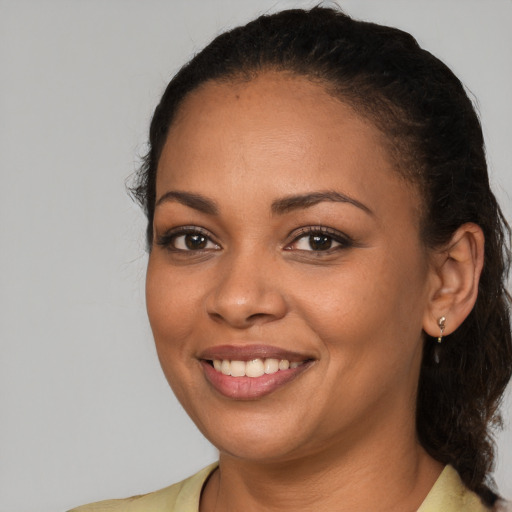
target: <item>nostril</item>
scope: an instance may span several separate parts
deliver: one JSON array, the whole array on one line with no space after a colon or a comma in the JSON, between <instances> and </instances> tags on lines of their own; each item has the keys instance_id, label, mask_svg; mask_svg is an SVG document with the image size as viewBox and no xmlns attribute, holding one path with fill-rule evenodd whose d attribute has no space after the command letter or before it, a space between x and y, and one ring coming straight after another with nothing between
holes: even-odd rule
<instances>
[{"instance_id":1,"label":"nostril","mask_svg":"<svg viewBox=\"0 0 512 512\"><path fill-rule=\"evenodd\" d=\"M252 322L252 323L256 322L261 319L263 320L270 316L269 314L265 313L257 313L249 316L247 319L248 322Z\"/></svg>"},{"instance_id":2,"label":"nostril","mask_svg":"<svg viewBox=\"0 0 512 512\"><path fill-rule=\"evenodd\" d=\"M210 312L209 314L214 320L218 321L222 321L223 319L222 315L216 312Z\"/></svg>"}]
</instances>

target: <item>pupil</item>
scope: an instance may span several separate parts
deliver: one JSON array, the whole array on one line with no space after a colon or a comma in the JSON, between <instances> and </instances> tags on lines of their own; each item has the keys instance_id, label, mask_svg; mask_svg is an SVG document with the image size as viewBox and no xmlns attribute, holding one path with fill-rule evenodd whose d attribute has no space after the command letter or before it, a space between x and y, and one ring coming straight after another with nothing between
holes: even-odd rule
<instances>
[{"instance_id":1,"label":"pupil","mask_svg":"<svg viewBox=\"0 0 512 512\"><path fill-rule=\"evenodd\" d=\"M327 250L331 248L332 242L331 238L326 235L311 235L309 241L311 248L315 250Z\"/></svg>"},{"instance_id":2,"label":"pupil","mask_svg":"<svg viewBox=\"0 0 512 512\"><path fill-rule=\"evenodd\" d=\"M207 240L205 236L198 234L187 234L185 237L185 244L187 248L193 250L197 250L204 249L207 244Z\"/></svg>"}]
</instances>

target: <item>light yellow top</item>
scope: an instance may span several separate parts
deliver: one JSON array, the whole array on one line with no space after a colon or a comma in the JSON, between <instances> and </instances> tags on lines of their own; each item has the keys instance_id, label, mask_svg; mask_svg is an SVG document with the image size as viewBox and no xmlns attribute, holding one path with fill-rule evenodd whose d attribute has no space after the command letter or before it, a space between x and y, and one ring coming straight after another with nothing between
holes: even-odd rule
<instances>
[{"instance_id":1,"label":"light yellow top","mask_svg":"<svg viewBox=\"0 0 512 512\"><path fill-rule=\"evenodd\" d=\"M186 480L154 492L125 499L104 501L76 508L68 512L199 512L199 501L202 488L207 478L218 465L212 464ZM465 487L456 471L450 466L446 466L417 512L489 512L489 509L484 506L476 494L470 491Z\"/></svg>"}]
</instances>

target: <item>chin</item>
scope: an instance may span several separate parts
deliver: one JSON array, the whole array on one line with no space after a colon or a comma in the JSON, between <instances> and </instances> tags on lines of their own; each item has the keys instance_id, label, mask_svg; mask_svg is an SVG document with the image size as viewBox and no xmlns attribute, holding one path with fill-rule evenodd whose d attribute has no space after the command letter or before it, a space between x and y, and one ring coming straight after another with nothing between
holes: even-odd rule
<instances>
[{"instance_id":1,"label":"chin","mask_svg":"<svg viewBox=\"0 0 512 512\"><path fill-rule=\"evenodd\" d=\"M232 414L227 418L214 423L197 420L196 424L208 440L218 449L221 454L226 454L234 458L254 461L263 463L280 461L292 458L300 452L301 440L304 436L300 434L300 424L287 425L282 418L275 417L273 421L263 414L255 415Z\"/></svg>"},{"instance_id":2,"label":"chin","mask_svg":"<svg viewBox=\"0 0 512 512\"><path fill-rule=\"evenodd\" d=\"M273 439L271 443L269 440L257 442L252 440L242 439L235 440L231 439L224 444L217 446L221 457L224 455L244 461L262 464L282 463L297 459L301 456L301 451L295 443L290 443L290 439L280 442Z\"/></svg>"}]
</instances>

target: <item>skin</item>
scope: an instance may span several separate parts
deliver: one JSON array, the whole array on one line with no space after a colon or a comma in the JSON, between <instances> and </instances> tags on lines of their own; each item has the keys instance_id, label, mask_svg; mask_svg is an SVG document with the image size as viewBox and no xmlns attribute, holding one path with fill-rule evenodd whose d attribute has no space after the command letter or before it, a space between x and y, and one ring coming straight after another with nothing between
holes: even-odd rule
<instances>
[{"instance_id":1,"label":"skin","mask_svg":"<svg viewBox=\"0 0 512 512\"><path fill-rule=\"evenodd\" d=\"M220 450L220 468L209 480L201 497L201 511L285 510L416 511L443 468L419 446L415 430L415 402L425 330L437 337L436 317L447 315L447 334L456 327L466 310L448 315L458 293L468 295L468 286L459 285L465 274L449 250L431 255L419 238L419 201L416 189L398 176L380 131L318 85L300 77L267 72L248 82L207 83L187 96L169 133L157 171L157 202L154 221L155 243L150 254L147 277L147 308L162 368L178 399L206 437ZM235 400L219 394L207 381L198 355L217 344L241 346L256 343L292 350L314 360L307 370L279 389L256 400ZM335 190L361 204L326 200L276 213L271 204L287 197ZM324 226L344 235L327 251L313 250L301 228ZM203 250L186 250L184 234L166 235L181 226L197 226L208 239ZM217 213L202 211L175 196L157 203L166 194L177 191L201 195L216 205ZM478 259L478 230L462 230L452 246Z\"/></svg>"}]
</instances>

